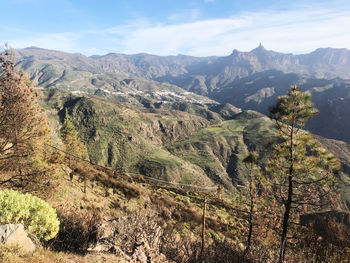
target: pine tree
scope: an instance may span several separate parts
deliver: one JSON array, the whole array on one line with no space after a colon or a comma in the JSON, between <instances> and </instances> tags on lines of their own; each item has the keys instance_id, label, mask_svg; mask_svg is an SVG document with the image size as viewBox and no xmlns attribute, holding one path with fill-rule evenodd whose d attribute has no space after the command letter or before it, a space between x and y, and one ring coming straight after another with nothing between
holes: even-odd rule
<instances>
[{"instance_id":1,"label":"pine tree","mask_svg":"<svg viewBox=\"0 0 350 263\"><path fill-rule=\"evenodd\" d=\"M13 58L13 52L9 50L5 50L0 56L0 184L9 183L18 183L26 180L45 171L46 163L44 153L44 143L49 140L50 131L46 116L43 110L38 104L36 91L27 75L22 72L17 72L14 65Z\"/></svg>"},{"instance_id":2,"label":"pine tree","mask_svg":"<svg viewBox=\"0 0 350 263\"><path fill-rule=\"evenodd\" d=\"M245 203L248 209L248 231L246 247L244 254L247 255L251 247L251 243L252 239L254 222L255 218L254 218L256 210L256 205L258 194L260 170L258 166L258 152L251 152L242 162L245 163L248 170L248 184L245 190L245 197L246 201Z\"/></svg>"},{"instance_id":3,"label":"pine tree","mask_svg":"<svg viewBox=\"0 0 350 263\"><path fill-rule=\"evenodd\" d=\"M318 112L311 102L311 94L301 92L299 87L293 85L287 96L280 97L276 105L270 110L271 116L276 122L280 137L281 143L276 146L274 155L268 163L266 170L272 181L272 193L281 207L281 219L282 217L279 262L284 262L290 222L292 220L297 220L300 213L319 209L329 204L331 191L331 187L334 182L334 172L340 168L338 160L330 153L321 146L319 142L314 139L311 134L302 129L307 121Z\"/></svg>"},{"instance_id":4,"label":"pine tree","mask_svg":"<svg viewBox=\"0 0 350 263\"><path fill-rule=\"evenodd\" d=\"M78 133L73 123L72 119L73 118L69 115L67 107L65 110L65 116L63 124L60 130L62 139L65 145L65 148L68 153L77 157L81 158L86 159L88 156L86 148L79 138Z\"/></svg>"}]
</instances>

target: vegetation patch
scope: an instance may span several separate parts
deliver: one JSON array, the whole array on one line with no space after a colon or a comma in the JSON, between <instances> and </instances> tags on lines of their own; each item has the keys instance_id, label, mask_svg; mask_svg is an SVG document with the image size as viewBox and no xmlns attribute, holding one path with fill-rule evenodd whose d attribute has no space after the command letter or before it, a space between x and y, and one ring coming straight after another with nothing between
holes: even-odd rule
<instances>
[{"instance_id":1,"label":"vegetation patch","mask_svg":"<svg viewBox=\"0 0 350 263\"><path fill-rule=\"evenodd\" d=\"M57 217L56 210L44 201L30 194L23 194L17 191L5 189L0 191L0 205L1 209L0 220L0 224L14 224L19 223L23 224L26 230L36 235L39 239L46 240L52 239L58 232L60 223Z\"/></svg>"}]
</instances>

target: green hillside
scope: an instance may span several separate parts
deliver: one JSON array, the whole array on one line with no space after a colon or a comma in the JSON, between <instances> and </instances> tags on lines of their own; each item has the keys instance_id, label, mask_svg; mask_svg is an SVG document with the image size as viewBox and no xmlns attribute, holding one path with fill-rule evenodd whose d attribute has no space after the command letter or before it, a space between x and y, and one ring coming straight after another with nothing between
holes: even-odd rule
<instances>
[{"instance_id":1,"label":"green hillside","mask_svg":"<svg viewBox=\"0 0 350 263\"><path fill-rule=\"evenodd\" d=\"M149 107L138 100L121 102L113 98L95 95L81 96L57 89L50 88L42 91L41 102L47 113L54 135L51 164L51 173L42 178L41 190L34 192L57 209L61 226L58 236L29 256L21 256L17 250L0 247L0 259L9 258L18 262L47 262L60 260L64 262L125 262L131 254L136 257L135 247L144 242L143 250L152 260L164 262L199 262L205 257L204 263L219 259L223 262L244 262L244 249L248 226L248 222L245 190L247 186L249 169L243 160L251 150L260 153L259 164L263 167L277 138L274 122L264 115L253 111L240 111L229 105L205 105L170 103L165 107ZM60 149L64 149L59 134L66 109L71 116L80 138L87 147L90 161L86 162L63 153ZM314 256L321 251L334 254L334 262L345 257L339 248L332 248L333 241L326 240L320 244L312 229L303 226L304 235L300 238L300 242L305 242L310 238L314 239L307 246L298 243L287 254L288 258L303 261L305 249ZM343 181L348 182L349 147L346 143L320 138L321 142L338 156L343 164L343 171L339 176ZM265 247L277 252L274 242L261 242L258 235L254 235L254 239L261 247L255 247L248 259L253 262L276 257L275 252L266 253ZM203 208L206 199L206 246L204 252L200 252ZM103 237L109 231L102 229L113 225L114 237ZM262 225L255 225L262 237L265 230L274 231ZM343 201L348 201L349 193L343 184ZM318 257L323 259L328 256L322 254ZM107 247L111 241L114 248Z\"/></svg>"},{"instance_id":2,"label":"green hillside","mask_svg":"<svg viewBox=\"0 0 350 263\"><path fill-rule=\"evenodd\" d=\"M204 108L193 104L188 104L181 108L178 103L168 104L166 108L151 108L140 103L117 102L104 96L87 95L79 96L55 89L44 90L43 104L51 114L52 125L58 127L66 108L73 117L74 123L80 135L81 140L86 144L91 162L109 167L173 182L205 186L222 185L230 191L234 190L236 185L245 185L247 170L242 161L250 151L257 151L260 156L260 162L262 166L271 152L272 146L277 139L273 122L265 115L252 111L232 112L228 121L217 113L205 108L210 114L203 114ZM345 143L322 138L323 144L341 159L343 166L342 176L346 182L349 175L350 154L346 154L348 145ZM344 188L344 198L348 200L348 189ZM218 118L211 118L215 113Z\"/></svg>"}]
</instances>

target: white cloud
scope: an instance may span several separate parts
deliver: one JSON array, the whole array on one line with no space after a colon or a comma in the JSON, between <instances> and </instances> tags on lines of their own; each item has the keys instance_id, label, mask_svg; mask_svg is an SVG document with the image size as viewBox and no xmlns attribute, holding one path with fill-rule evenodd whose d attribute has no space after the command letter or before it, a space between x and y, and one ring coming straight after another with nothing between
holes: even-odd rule
<instances>
[{"instance_id":1,"label":"white cloud","mask_svg":"<svg viewBox=\"0 0 350 263\"><path fill-rule=\"evenodd\" d=\"M121 40L126 53L131 53L140 52L140 51L159 54L164 54L193 53L195 49L203 45L216 45L217 41L228 33L245 26L250 23L250 20L238 19L228 19L208 20L182 24L170 25L155 25L151 27L138 29L129 32L126 37Z\"/></svg>"},{"instance_id":2,"label":"white cloud","mask_svg":"<svg viewBox=\"0 0 350 263\"><path fill-rule=\"evenodd\" d=\"M180 12L175 13L170 15L168 18L169 21L174 23L181 21L193 21L198 20L201 14L201 10L196 8L191 8L193 9L189 9L183 10Z\"/></svg>"},{"instance_id":3,"label":"white cloud","mask_svg":"<svg viewBox=\"0 0 350 263\"><path fill-rule=\"evenodd\" d=\"M324 9L324 10L267 12L253 13L243 13L238 16L222 19L214 19L178 24L160 24L134 25L124 32L123 36L117 36L116 41L123 52L130 53L144 52L161 55L176 54L181 53L200 56L211 55L222 55L229 54L234 48L247 51L252 49L262 42L266 48L282 52L293 52L298 53L311 51L319 47L345 47L350 48L350 35L347 31L350 27L350 11L341 12Z\"/></svg>"},{"instance_id":4,"label":"white cloud","mask_svg":"<svg viewBox=\"0 0 350 263\"><path fill-rule=\"evenodd\" d=\"M227 55L234 49L248 51L254 48L261 42L268 49L290 53L298 53L309 52L319 47L340 47L350 48L350 36L348 32L350 27L350 12L346 8L342 11L326 8L317 10L301 10L257 12L243 13L233 17L218 19L199 20L185 23L153 23L146 19L135 20L123 25L97 30L92 30L76 33L38 34L30 34L34 35L7 41L15 47L37 46L71 52L81 52L89 55L94 54L101 54L109 52L132 53L144 52L161 55L178 54L186 54L199 56L220 55Z\"/></svg>"},{"instance_id":5,"label":"white cloud","mask_svg":"<svg viewBox=\"0 0 350 263\"><path fill-rule=\"evenodd\" d=\"M25 38L15 38L6 40L12 48L21 48L33 46L45 48L55 50L70 52L79 52L80 48L78 42L81 36L76 33L67 32L65 33L41 34L37 34L33 33L33 36L29 36Z\"/></svg>"}]
</instances>

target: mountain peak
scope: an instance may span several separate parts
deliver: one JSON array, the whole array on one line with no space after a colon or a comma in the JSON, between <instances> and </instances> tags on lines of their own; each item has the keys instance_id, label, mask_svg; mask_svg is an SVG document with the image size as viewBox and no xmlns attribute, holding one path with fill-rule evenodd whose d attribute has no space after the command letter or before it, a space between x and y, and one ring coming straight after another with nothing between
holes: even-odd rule
<instances>
[{"instance_id":1,"label":"mountain peak","mask_svg":"<svg viewBox=\"0 0 350 263\"><path fill-rule=\"evenodd\" d=\"M264 46L263 46L261 42L260 42L258 47L250 51L253 52L266 52L267 51Z\"/></svg>"},{"instance_id":2,"label":"mountain peak","mask_svg":"<svg viewBox=\"0 0 350 263\"><path fill-rule=\"evenodd\" d=\"M236 49L234 49L231 54L232 55L236 55L240 52Z\"/></svg>"}]
</instances>

